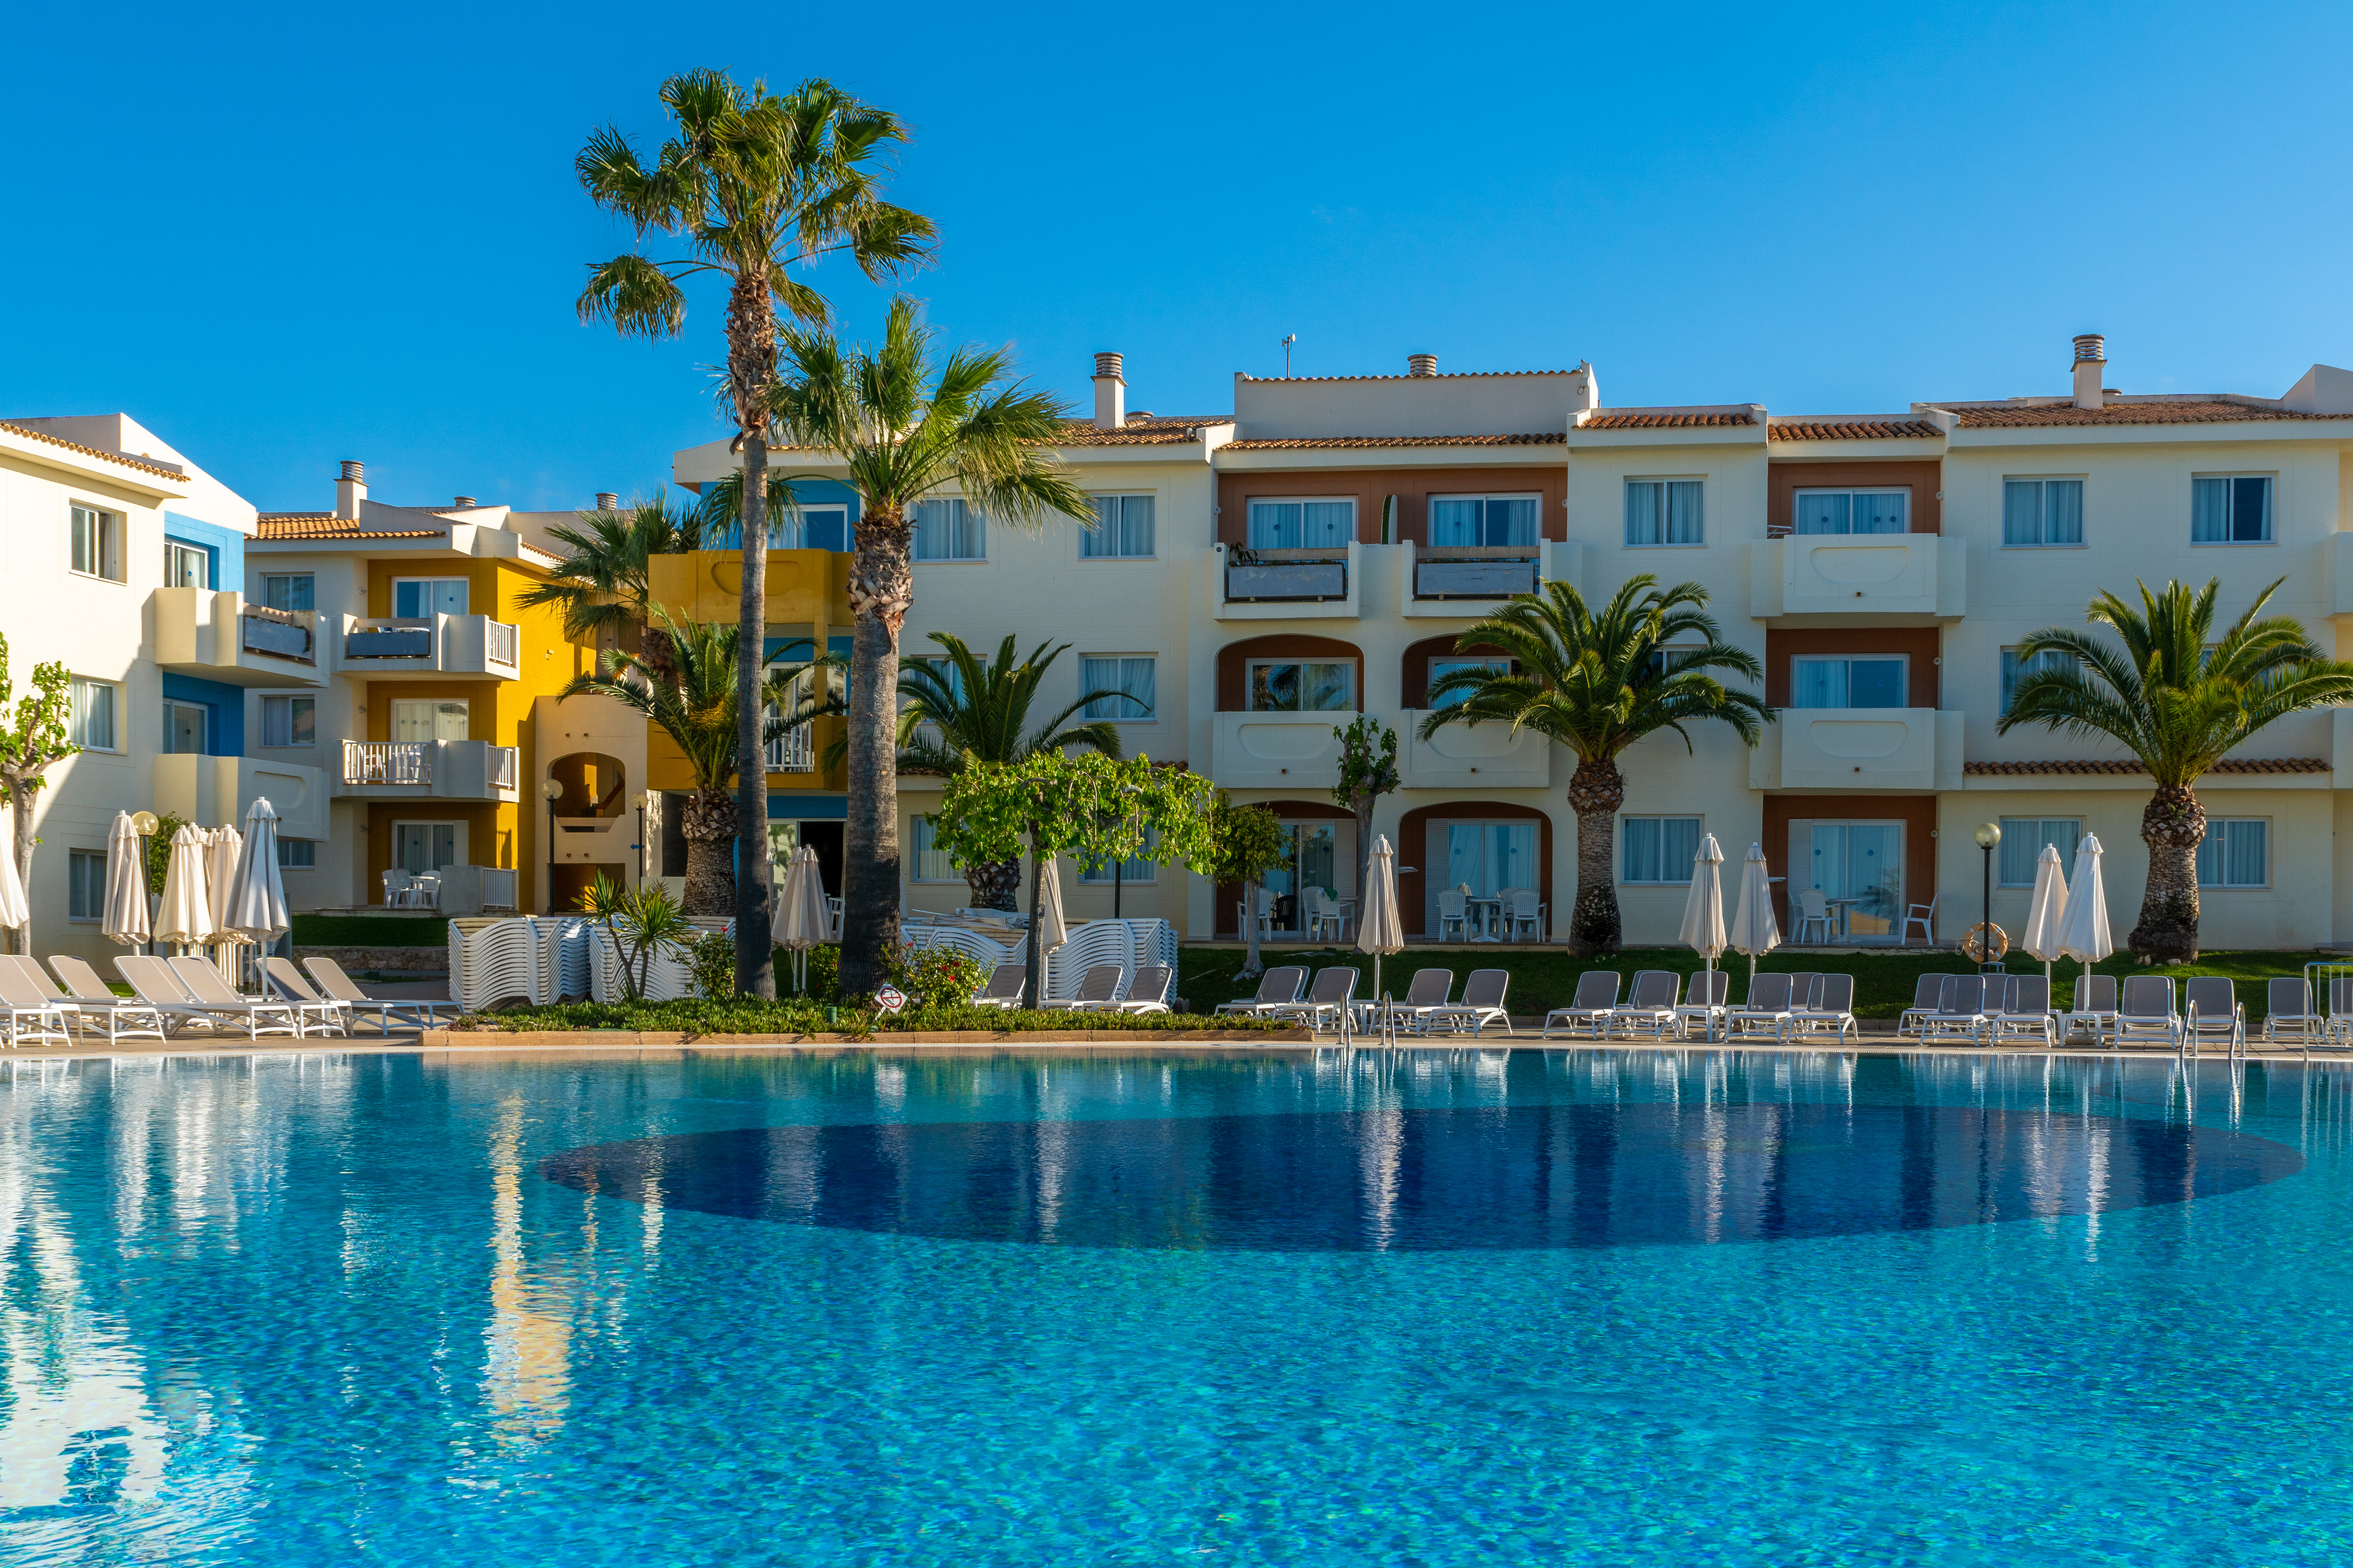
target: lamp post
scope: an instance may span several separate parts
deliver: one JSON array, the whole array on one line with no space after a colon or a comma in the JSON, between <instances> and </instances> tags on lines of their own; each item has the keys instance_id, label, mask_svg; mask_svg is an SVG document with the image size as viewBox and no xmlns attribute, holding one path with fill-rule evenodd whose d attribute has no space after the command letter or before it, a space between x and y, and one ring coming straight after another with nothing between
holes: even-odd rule
<instances>
[{"instance_id":1,"label":"lamp post","mask_svg":"<svg viewBox=\"0 0 2353 1568\"><path fill-rule=\"evenodd\" d=\"M564 786L553 777L543 783L543 795L547 803L547 884L546 892L547 912L552 915L556 913L555 894L555 872L557 858L555 813L555 804L564 793Z\"/></svg>"},{"instance_id":2,"label":"lamp post","mask_svg":"<svg viewBox=\"0 0 2353 1568\"><path fill-rule=\"evenodd\" d=\"M647 874L647 860L645 838L645 818L649 798L647 793L640 791L631 798L637 814L638 840L633 847L638 857L638 879L641 884Z\"/></svg>"},{"instance_id":3,"label":"lamp post","mask_svg":"<svg viewBox=\"0 0 2353 1568\"><path fill-rule=\"evenodd\" d=\"M1991 855L2003 836L1999 822L1985 822L1976 828L1974 837L1983 854L1982 912L1979 931L1979 963L1981 973L1995 967L1989 956L1993 927L1990 917Z\"/></svg>"},{"instance_id":4,"label":"lamp post","mask_svg":"<svg viewBox=\"0 0 2353 1568\"><path fill-rule=\"evenodd\" d=\"M142 898L153 898L150 889L150 846L152 837L157 831L160 822L154 814L145 809L132 815L132 824L142 840L139 864L140 893ZM146 949L151 954L154 952L152 936Z\"/></svg>"}]
</instances>

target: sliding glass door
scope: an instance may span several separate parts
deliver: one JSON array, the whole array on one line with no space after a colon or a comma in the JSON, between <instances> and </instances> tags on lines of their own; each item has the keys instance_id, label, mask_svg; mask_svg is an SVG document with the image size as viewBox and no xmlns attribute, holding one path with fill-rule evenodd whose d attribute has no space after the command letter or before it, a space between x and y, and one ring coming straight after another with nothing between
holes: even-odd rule
<instances>
[{"instance_id":1,"label":"sliding glass door","mask_svg":"<svg viewBox=\"0 0 2353 1568\"><path fill-rule=\"evenodd\" d=\"M1831 918L1833 936L1865 943L1898 942L1905 907L1904 824L1897 822L1841 821L1792 822L1788 866L1793 868L1788 911L1792 928L1803 912L1805 890L1820 891Z\"/></svg>"}]
</instances>

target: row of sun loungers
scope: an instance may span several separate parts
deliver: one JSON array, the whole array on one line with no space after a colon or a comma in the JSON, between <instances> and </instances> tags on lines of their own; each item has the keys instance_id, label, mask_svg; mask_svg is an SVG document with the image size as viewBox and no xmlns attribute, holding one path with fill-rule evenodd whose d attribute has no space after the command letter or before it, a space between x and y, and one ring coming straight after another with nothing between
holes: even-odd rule
<instances>
[{"instance_id":1,"label":"row of sun loungers","mask_svg":"<svg viewBox=\"0 0 2353 1568\"><path fill-rule=\"evenodd\" d=\"M285 957L265 958L263 967L271 994L258 998L240 995L213 965L198 958L123 954L114 963L133 992L132 999L116 996L85 960L69 955L51 956L48 973L28 955L0 955L0 1045L63 1044L101 1034L110 1044L140 1037L164 1040L193 1028L215 1035L233 1030L249 1039L270 1036L350 1035L353 1022L372 1015L380 1031L427 1026L438 1021L441 1004L408 1001L385 1002L368 997L332 958L307 959L308 977Z\"/></svg>"},{"instance_id":2,"label":"row of sun loungers","mask_svg":"<svg viewBox=\"0 0 2353 1568\"><path fill-rule=\"evenodd\" d=\"M1214 1012L1302 1022L1319 1031L1337 1030L1345 1026L1366 1032L1404 1033L1427 1037L1442 1033L1482 1037L1487 1026L1499 1024L1507 1035L1512 1032L1506 1004L1510 972L1498 968L1474 970L1466 977L1461 997L1451 994L1455 976L1451 969L1427 968L1414 972L1404 996L1359 1003L1354 994L1361 974L1353 965L1332 965L1314 973L1311 986L1307 967L1286 965L1267 969L1253 996L1219 1005Z\"/></svg>"},{"instance_id":3,"label":"row of sun loungers","mask_svg":"<svg viewBox=\"0 0 2353 1568\"><path fill-rule=\"evenodd\" d=\"M1039 1009L1146 1014L1169 1012L1168 994L1174 980L1174 970L1166 965L1139 965L1130 979L1124 965L1113 963L1089 966L1072 997L1042 999ZM1006 1010L1018 1008L1026 979L1026 964L1017 963L996 965L982 990L971 999L976 1006Z\"/></svg>"},{"instance_id":4,"label":"row of sun loungers","mask_svg":"<svg viewBox=\"0 0 2353 1568\"><path fill-rule=\"evenodd\" d=\"M1683 994L1683 976L1670 970L1642 970L1635 973L1627 1002L1618 1002L1620 977L1614 971L1590 971L1582 975L1570 1004L1546 1015L1544 1037L1687 1038L1694 1024L1712 1040L1772 1037L1777 1043L1830 1033L1843 1040L1859 1027L1852 1012L1853 982L1851 974L1757 974L1747 999L1736 1007L1728 1003L1729 973L1720 970L1693 974L1688 996Z\"/></svg>"}]
</instances>

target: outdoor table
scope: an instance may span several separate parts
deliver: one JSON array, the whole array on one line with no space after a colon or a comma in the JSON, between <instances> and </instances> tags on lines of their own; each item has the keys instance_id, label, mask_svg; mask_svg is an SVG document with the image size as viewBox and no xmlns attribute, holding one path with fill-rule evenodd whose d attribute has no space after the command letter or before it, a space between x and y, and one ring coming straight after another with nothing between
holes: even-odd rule
<instances>
[{"instance_id":1,"label":"outdoor table","mask_svg":"<svg viewBox=\"0 0 2353 1568\"><path fill-rule=\"evenodd\" d=\"M1471 896L1467 901L1467 907L1478 919L1481 934L1469 940L1477 942L1497 942L1501 940L1494 932L1494 925L1501 920L1504 900L1494 896Z\"/></svg>"}]
</instances>

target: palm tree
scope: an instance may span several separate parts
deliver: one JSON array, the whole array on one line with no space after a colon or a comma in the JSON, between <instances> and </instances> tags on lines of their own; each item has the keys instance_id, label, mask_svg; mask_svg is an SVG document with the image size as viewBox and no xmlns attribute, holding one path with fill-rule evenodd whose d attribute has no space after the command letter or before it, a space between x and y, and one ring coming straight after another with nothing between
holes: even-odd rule
<instances>
[{"instance_id":1,"label":"palm tree","mask_svg":"<svg viewBox=\"0 0 2353 1568\"><path fill-rule=\"evenodd\" d=\"M899 720L896 773L951 776L971 761L1016 763L1039 752L1085 746L1116 760L1123 747L1117 725L1107 719L1071 723L1090 703L1124 695L1114 690L1089 691L1034 729L1029 726L1029 710L1049 668L1069 646L1040 645L1017 662L1015 637L1006 636L993 661L984 665L961 637L934 631L929 637L944 650L944 657L910 659L901 664L899 691L905 703ZM964 867L974 907L1015 910L1019 863L1017 859Z\"/></svg>"},{"instance_id":2,"label":"palm tree","mask_svg":"<svg viewBox=\"0 0 2353 1568\"><path fill-rule=\"evenodd\" d=\"M2327 658L2293 617L2259 616L2284 577L2267 586L2218 639L2212 638L2219 580L2196 592L2177 580L2155 593L2141 582L2138 609L2113 593L2101 593L2087 606L2086 620L2113 632L2113 640L2059 626L2034 633L2018 645L2019 658L2028 666L1997 732L2031 722L2079 738L2105 737L2118 742L2138 758L2157 784L2141 821L2150 865L2138 921L2126 940L2130 952L2151 963L2189 963L2197 960L2200 911L2195 858L2208 821L2192 787L2204 772L2266 725L2290 714L2353 701L2353 664ZM2046 668L2031 668L2046 654L2063 657Z\"/></svg>"},{"instance_id":3,"label":"palm tree","mask_svg":"<svg viewBox=\"0 0 2353 1568\"><path fill-rule=\"evenodd\" d=\"M702 548L709 508L680 509L659 498L632 501L625 510L582 511L577 527L558 524L548 532L565 551L548 577L527 589L519 601L523 608L553 606L560 610L565 637L575 642L641 653L655 677L666 684L673 679L667 637L650 627L654 608L649 585L650 559L655 555L686 553Z\"/></svg>"},{"instance_id":4,"label":"palm tree","mask_svg":"<svg viewBox=\"0 0 2353 1568\"><path fill-rule=\"evenodd\" d=\"M617 127L596 131L575 160L579 179L596 203L629 222L640 245L652 230L681 238L687 257L661 262L633 251L596 265L576 306L583 321L610 321L621 333L669 338L681 330L687 302L682 279L710 273L728 281L726 392L746 475L738 637L758 647L765 633L766 432L777 361L778 307L794 320L820 324L829 316L824 299L791 271L827 256L846 252L871 279L889 276L926 258L935 229L927 218L881 200L879 158L906 134L898 118L813 79L779 98L756 80L747 91L719 70L697 70L667 80L659 95L679 132L648 166ZM766 856L750 856L736 899L738 988L762 998L775 995L769 930L771 881ZM747 660L739 669L735 710L741 752L759 750L758 668ZM765 773L747 767L741 772L736 811L748 823L766 821Z\"/></svg>"},{"instance_id":5,"label":"palm tree","mask_svg":"<svg viewBox=\"0 0 2353 1568\"><path fill-rule=\"evenodd\" d=\"M782 335L794 374L777 387L771 404L778 427L792 442L839 457L861 503L848 579L854 634L849 701L849 755L841 984L845 994L869 992L884 980L884 959L896 949L901 873L895 758L900 631L913 601L913 510L917 501L952 485L993 524L1037 530L1056 514L1092 525L1092 501L1049 449L1066 432L1067 411L1054 399L1010 379L1010 351L957 348L934 371L934 334L921 324L914 303L902 297L891 304L881 343L846 351L827 332L792 327Z\"/></svg>"},{"instance_id":6,"label":"palm tree","mask_svg":"<svg viewBox=\"0 0 2353 1568\"><path fill-rule=\"evenodd\" d=\"M1752 747L1774 714L1757 695L1725 688L1707 671L1723 668L1758 681L1763 668L1754 654L1725 643L1718 624L1700 608L1709 598L1702 585L1687 582L1662 591L1651 574L1630 578L1597 615L1569 583L1547 582L1541 595L1522 595L1460 637L1457 647L1463 653L1499 651L1514 661L1509 668L1459 668L1431 684L1430 700L1436 710L1419 726L1425 741L1444 725L1502 721L1570 747L1578 759L1566 797L1578 817L1577 890L1567 935L1570 950L1580 955L1614 953L1623 938L1613 864L1616 816L1625 800L1625 782L1616 759L1634 742L1659 731L1672 731L1692 744L1685 723L1707 719L1726 722ZM1441 700L1458 692L1463 700L1448 707Z\"/></svg>"},{"instance_id":7,"label":"palm tree","mask_svg":"<svg viewBox=\"0 0 2353 1568\"><path fill-rule=\"evenodd\" d=\"M688 848L685 908L694 914L740 913L734 863L765 864L769 857L764 833L743 835L740 856L730 852L739 837L739 807L727 790L739 757L737 628L702 623L681 626L656 605L661 639L671 652L671 668L666 678L642 655L609 649L601 658L599 673L576 677L561 695L598 695L614 699L637 710L665 732L685 755L695 781L681 823ZM798 679L812 668L831 667L837 662L822 656L808 662L777 667L758 685L755 696L779 711L755 729L755 756L765 744L823 714L840 711L839 699L810 700Z\"/></svg>"}]
</instances>

